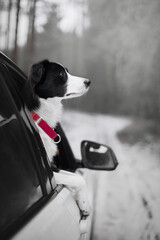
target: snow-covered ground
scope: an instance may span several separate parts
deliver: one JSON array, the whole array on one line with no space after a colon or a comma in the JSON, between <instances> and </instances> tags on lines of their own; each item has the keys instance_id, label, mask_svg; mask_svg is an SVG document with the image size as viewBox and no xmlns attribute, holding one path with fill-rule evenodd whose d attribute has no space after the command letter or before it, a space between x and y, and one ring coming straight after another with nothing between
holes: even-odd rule
<instances>
[{"instance_id":1,"label":"snow-covered ground","mask_svg":"<svg viewBox=\"0 0 160 240\"><path fill-rule=\"evenodd\" d=\"M76 157L80 159L80 142L85 139L99 142L111 146L115 153L119 162L118 168L114 172L95 171L87 170L89 188L96 188L96 195L94 200L95 210L95 214L92 240L160 240L160 162L158 154L154 150L154 146L148 147L149 146L143 147L139 144L132 146L126 144L122 144L116 137L116 133L131 123L130 119L119 117L115 117L104 115L84 114L72 111L64 111L62 125L70 142Z\"/></svg>"}]
</instances>

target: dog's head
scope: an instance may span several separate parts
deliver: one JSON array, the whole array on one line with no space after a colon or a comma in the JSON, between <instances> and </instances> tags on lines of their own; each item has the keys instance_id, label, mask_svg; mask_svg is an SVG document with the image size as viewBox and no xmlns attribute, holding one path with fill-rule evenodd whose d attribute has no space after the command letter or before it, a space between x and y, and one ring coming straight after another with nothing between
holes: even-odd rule
<instances>
[{"instance_id":1,"label":"dog's head","mask_svg":"<svg viewBox=\"0 0 160 240\"><path fill-rule=\"evenodd\" d=\"M44 99L56 97L64 98L68 98L80 96L87 92L89 88L90 82L88 79L78 77L70 75L67 69L65 68L61 65L53 62L49 62L48 60L44 60L44 61L37 63L32 66L30 71L28 80L32 89L32 93L37 95L41 98L46 98Z\"/></svg>"},{"instance_id":2,"label":"dog's head","mask_svg":"<svg viewBox=\"0 0 160 240\"><path fill-rule=\"evenodd\" d=\"M32 66L30 70L28 80L25 87L25 97L26 103L29 109L31 110L39 107L39 97L45 99L49 98L58 97L62 99L64 99L81 96L82 95L87 92L89 88L90 82L88 79L78 77L70 75L67 69L58 63L50 62L47 60L45 60L40 62L33 65Z\"/></svg>"}]
</instances>

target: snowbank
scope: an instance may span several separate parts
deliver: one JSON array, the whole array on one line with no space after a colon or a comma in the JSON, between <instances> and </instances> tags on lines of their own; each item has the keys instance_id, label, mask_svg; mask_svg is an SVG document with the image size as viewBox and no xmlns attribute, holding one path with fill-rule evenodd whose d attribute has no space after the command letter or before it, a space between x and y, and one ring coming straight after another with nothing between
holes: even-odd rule
<instances>
[{"instance_id":1,"label":"snowbank","mask_svg":"<svg viewBox=\"0 0 160 240\"><path fill-rule=\"evenodd\" d=\"M72 111L65 111L63 117L62 126L63 126L68 137L76 157L80 158L80 142L85 139L99 142L111 146L115 152L120 164L115 172L97 172L88 170L88 179L90 188L97 187L97 193L95 201L95 217L93 233L93 240L156 240L160 239L160 165L159 156L151 148L143 147L138 144L133 146L126 145L120 143L116 136L117 131L124 128L131 123L131 120L126 118L103 115L84 114Z\"/></svg>"}]
</instances>

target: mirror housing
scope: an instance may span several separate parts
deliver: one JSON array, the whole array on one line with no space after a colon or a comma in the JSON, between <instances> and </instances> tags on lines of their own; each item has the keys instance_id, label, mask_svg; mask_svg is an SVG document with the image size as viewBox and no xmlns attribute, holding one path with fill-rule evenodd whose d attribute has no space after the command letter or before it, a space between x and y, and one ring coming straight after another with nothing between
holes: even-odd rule
<instances>
[{"instance_id":1,"label":"mirror housing","mask_svg":"<svg viewBox=\"0 0 160 240\"><path fill-rule=\"evenodd\" d=\"M118 162L116 157L112 149L109 147L108 146L93 142L89 141L82 141L81 146L81 150L83 166L86 168L87 168L95 170L106 170L108 171L115 170L118 164Z\"/></svg>"}]
</instances>

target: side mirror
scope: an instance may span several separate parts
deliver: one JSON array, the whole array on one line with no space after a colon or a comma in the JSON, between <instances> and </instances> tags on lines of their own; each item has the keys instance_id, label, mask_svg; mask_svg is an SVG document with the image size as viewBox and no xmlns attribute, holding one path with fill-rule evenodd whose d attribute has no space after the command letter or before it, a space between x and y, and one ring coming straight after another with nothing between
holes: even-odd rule
<instances>
[{"instance_id":1,"label":"side mirror","mask_svg":"<svg viewBox=\"0 0 160 240\"><path fill-rule=\"evenodd\" d=\"M116 157L113 151L110 147L97 143L89 141L82 141L81 146L82 161L85 168L87 168L97 170L108 170L108 171L116 169L118 162Z\"/></svg>"}]
</instances>

